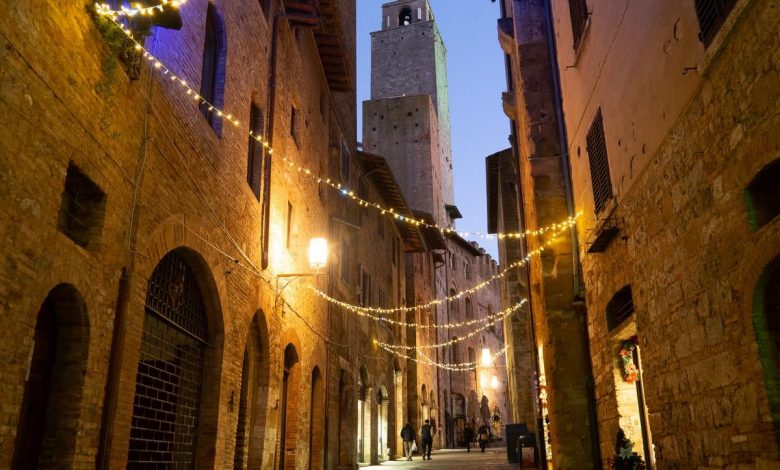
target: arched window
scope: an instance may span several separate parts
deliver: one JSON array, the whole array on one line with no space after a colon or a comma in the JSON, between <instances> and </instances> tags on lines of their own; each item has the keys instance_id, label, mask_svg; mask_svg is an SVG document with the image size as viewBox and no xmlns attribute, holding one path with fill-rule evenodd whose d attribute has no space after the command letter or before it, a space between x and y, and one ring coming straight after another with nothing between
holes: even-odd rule
<instances>
[{"instance_id":1,"label":"arched window","mask_svg":"<svg viewBox=\"0 0 780 470\"><path fill-rule=\"evenodd\" d=\"M469 318L473 318L473 309L471 299L467 297L465 300L466 317Z\"/></svg>"},{"instance_id":2,"label":"arched window","mask_svg":"<svg viewBox=\"0 0 780 470\"><path fill-rule=\"evenodd\" d=\"M459 302L457 298L453 298L450 303L451 307L451 313L456 314L458 313L459 309ZM456 293L455 289L450 289L450 292L449 297L453 297L457 294Z\"/></svg>"},{"instance_id":3,"label":"arched window","mask_svg":"<svg viewBox=\"0 0 780 470\"><path fill-rule=\"evenodd\" d=\"M198 431L204 355L209 339L206 311L199 287L190 268L177 253L171 252L164 257L155 269L148 283L140 356L138 362L128 458L128 468L171 467L186 469L194 468Z\"/></svg>"},{"instance_id":4,"label":"arched window","mask_svg":"<svg viewBox=\"0 0 780 470\"><path fill-rule=\"evenodd\" d=\"M769 263L760 277L753 298L753 323L757 341L759 358L763 369L764 380L774 427L776 442L780 445L780 256L776 256L773 261Z\"/></svg>"},{"instance_id":5,"label":"arched window","mask_svg":"<svg viewBox=\"0 0 780 470\"><path fill-rule=\"evenodd\" d=\"M620 325L633 314L634 308L631 287L630 285L626 285L615 294L606 306L606 318L608 330L611 331Z\"/></svg>"},{"instance_id":6,"label":"arched window","mask_svg":"<svg viewBox=\"0 0 780 470\"><path fill-rule=\"evenodd\" d=\"M405 7L400 10L399 17L399 26L409 26L412 22L412 12L409 7Z\"/></svg>"},{"instance_id":7,"label":"arched window","mask_svg":"<svg viewBox=\"0 0 780 470\"><path fill-rule=\"evenodd\" d=\"M311 470L319 470L324 468L324 435L325 431L324 410L325 401L323 381L319 368L315 366L312 372L311 381L311 401L309 421L309 464L308 468Z\"/></svg>"},{"instance_id":8,"label":"arched window","mask_svg":"<svg viewBox=\"0 0 780 470\"><path fill-rule=\"evenodd\" d=\"M780 159L777 159L760 170L747 187L745 193L745 199L748 207L750 224L753 230L757 230L775 218L780 212Z\"/></svg>"},{"instance_id":9,"label":"arched window","mask_svg":"<svg viewBox=\"0 0 780 470\"><path fill-rule=\"evenodd\" d=\"M255 196L259 199L261 196L261 192L263 181L263 162L264 146L254 137L265 138L265 124L262 109L253 101L250 108L250 118L249 127L252 132L248 139L247 174L247 182Z\"/></svg>"},{"instance_id":10,"label":"arched window","mask_svg":"<svg viewBox=\"0 0 780 470\"><path fill-rule=\"evenodd\" d=\"M200 91L200 95L206 103L201 102L200 109L217 135L221 136L222 121L218 114L217 108L221 109L224 102L224 91L227 42L223 20L213 4L209 3L207 10L206 25L203 53L202 72Z\"/></svg>"},{"instance_id":11,"label":"arched window","mask_svg":"<svg viewBox=\"0 0 780 470\"><path fill-rule=\"evenodd\" d=\"M72 464L75 455L76 435L73 424L79 421L89 343L89 327L85 304L81 296L72 285L61 284L50 291L39 310L32 343L33 347L23 395L21 412L16 437L16 447L12 468L21 469L50 468Z\"/></svg>"}]
</instances>

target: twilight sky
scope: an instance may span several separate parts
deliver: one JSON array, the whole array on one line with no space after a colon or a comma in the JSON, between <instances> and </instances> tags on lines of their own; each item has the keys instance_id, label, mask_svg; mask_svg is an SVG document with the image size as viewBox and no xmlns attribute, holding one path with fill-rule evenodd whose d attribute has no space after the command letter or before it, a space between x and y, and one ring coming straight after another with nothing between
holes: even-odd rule
<instances>
[{"instance_id":1,"label":"twilight sky","mask_svg":"<svg viewBox=\"0 0 780 470\"><path fill-rule=\"evenodd\" d=\"M499 5L488 0L429 0L447 49L449 91L454 169L455 202L464 217L457 221L457 229L485 232L487 227L485 180L485 156L508 147L509 121L503 113L501 103L501 92L506 89L503 56L497 37L496 22L499 17ZM358 136L361 140L361 102L370 98L370 32L381 29L381 5L391 0L357 0L357 54ZM493 255L497 260L497 247L493 240L475 239Z\"/></svg>"}]
</instances>

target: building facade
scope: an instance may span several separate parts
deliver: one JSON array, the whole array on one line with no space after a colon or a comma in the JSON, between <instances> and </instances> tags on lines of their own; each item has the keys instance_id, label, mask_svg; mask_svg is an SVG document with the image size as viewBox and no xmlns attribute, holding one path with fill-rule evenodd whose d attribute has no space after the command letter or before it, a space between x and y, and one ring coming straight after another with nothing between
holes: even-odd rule
<instances>
[{"instance_id":1,"label":"building facade","mask_svg":"<svg viewBox=\"0 0 780 470\"><path fill-rule=\"evenodd\" d=\"M427 244L419 230L357 203L342 188L358 188L362 198L410 217L414 216L385 160L356 149L355 76L355 1L339 0L306 3L269 0L250 2L191 0L177 9L166 7L150 21L120 18L117 23L85 10L83 4L11 1L0 19L2 34L0 168L2 182L0 290L2 341L3 425L0 429L0 468L145 468L151 464L174 468L354 468L358 462L378 462L400 454L399 424L408 419L408 364L376 351L371 340L405 344L408 332L334 306L321 295L352 304L406 306L406 252L425 252ZM330 250L326 268L313 273L306 256L310 238L327 237ZM140 49L127 40L118 23L135 31Z\"/></svg>"},{"instance_id":2,"label":"building facade","mask_svg":"<svg viewBox=\"0 0 780 470\"><path fill-rule=\"evenodd\" d=\"M520 42L544 25L548 48L554 51L551 77L538 71L539 62L524 62L521 47L513 81L525 91L540 81L560 94L541 121L557 118L564 126L561 154L567 162L574 207L581 215L577 227L577 254L582 266L590 363L595 395L596 439L601 468L610 468L609 460L617 458L616 437L621 430L648 468L776 468L780 465L777 378L777 296L780 289L778 270L780 175L777 105L780 94L777 77L778 10L775 2L763 0L658 2L649 3L555 0L538 3L539 22L534 26L518 24L518 11L528 2L504 2L516 10L498 25L501 41ZM524 159L521 149L535 138L517 131L521 173ZM525 205L538 204L538 192L522 190Z\"/></svg>"}]
</instances>

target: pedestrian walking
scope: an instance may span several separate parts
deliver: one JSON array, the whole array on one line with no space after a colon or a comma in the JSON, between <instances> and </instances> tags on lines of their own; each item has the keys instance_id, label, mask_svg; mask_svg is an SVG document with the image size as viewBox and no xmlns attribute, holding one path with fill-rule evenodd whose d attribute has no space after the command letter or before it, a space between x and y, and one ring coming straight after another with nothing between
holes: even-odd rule
<instances>
[{"instance_id":1,"label":"pedestrian walking","mask_svg":"<svg viewBox=\"0 0 780 470\"><path fill-rule=\"evenodd\" d=\"M435 430L427 418L420 430L421 439L422 443L422 452L423 460L427 459L431 461L431 454L433 439L433 435L435 434Z\"/></svg>"},{"instance_id":2,"label":"pedestrian walking","mask_svg":"<svg viewBox=\"0 0 780 470\"><path fill-rule=\"evenodd\" d=\"M402 429L400 435L402 439L404 446L404 451L408 461L412 460L413 447L415 443L416 436L414 428L407 422Z\"/></svg>"},{"instance_id":3,"label":"pedestrian walking","mask_svg":"<svg viewBox=\"0 0 780 470\"><path fill-rule=\"evenodd\" d=\"M482 454L484 453L488 443L489 439L489 434L488 429L486 424L483 424L478 431L478 439Z\"/></svg>"},{"instance_id":4,"label":"pedestrian walking","mask_svg":"<svg viewBox=\"0 0 780 470\"><path fill-rule=\"evenodd\" d=\"M463 436L467 450L467 452L470 452L470 447L475 435L473 430L470 424L466 424L463 432Z\"/></svg>"}]
</instances>

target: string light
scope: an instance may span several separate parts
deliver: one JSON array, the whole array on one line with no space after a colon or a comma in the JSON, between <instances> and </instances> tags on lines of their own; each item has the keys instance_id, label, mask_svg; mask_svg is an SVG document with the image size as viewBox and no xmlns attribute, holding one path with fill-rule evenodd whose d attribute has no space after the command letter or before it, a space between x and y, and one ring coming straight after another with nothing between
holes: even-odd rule
<instances>
[{"instance_id":1,"label":"string light","mask_svg":"<svg viewBox=\"0 0 780 470\"><path fill-rule=\"evenodd\" d=\"M160 0L159 4L148 7L134 8L127 8L123 4L119 10L113 10L110 5L103 3L95 3L94 6L97 13L105 16L118 17L132 17L140 15L143 16L149 16L153 15L157 12L162 12L167 5L176 8L187 3L187 0Z\"/></svg>"},{"instance_id":2,"label":"string light","mask_svg":"<svg viewBox=\"0 0 780 470\"><path fill-rule=\"evenodd\" d=\"M378 346L390 353L402 358L414 361L419 364L435 366L435 367L452 371L470 371L476 369L477 365L477 362L466 362L454 364L437 362L426 356L426 355L419 351L418 352L420 359L417 358L410 354L400 352L392 349L386 348L379 344ZM491 361L493 361L507 352L508 347L505 347L491 356Z\"/></svg>"},{"instance_id":3,"label":"string light","mask_svg":"<svg viewBox=\"0 0 780 470\"><path fill-rule=\"evenodd\" d=\"M443 343L431 344L417 346L399 345L395 345L374 340L377 344L385 348L409 350L434 349L445 348L466 340L487 329L493 326L514 312L527 303L527 299L523 299L515 305L508 308L503 311L491 316L485 324L477 329L472 331L465 335L453 338Z\"/></svg>"},{"instance_id":4,"label":"string light","mask_svg":"<svg viewBox=\"0 0 780 470\"><path fill-rule=\"evenodd\" d=\"M538 236L548 232L572 227L581 213L569 217L563 221L534 230L527 230L520 232L506 232L491 234L475 231L459 231L450 227L443 227L418 218L405 216L396 212L394 208L382 206L381 204L363 199L346 186L329 178L325 177L279 153L274 151L265 137L256 133L250 129L248 135L263 146L270 155L276 155L290 168L320 184L324 184L339 192L342 196L354 201L360 206L374 209L380 213L401 222L411 225L440 231L444 235L456 234L464 238L476 237L486 239L521 239L530 236ZM157 71L166 76L174 83L185 89L186 94L191 96L201 105L208 107L208 111L214 111L217 116L239 128L241 122L228 113L206 100L183 79L177 75L162 62L148 51L132 36L132 32L124 25L117 20L117 11L101 8L96 11L111 19L128 37L134 44L136 50L142 51L142 56L150 62L152 69Z\"/></svg>"},{"instance_id":5,"label":"string light","mask_svg":"<svg viewBox=\"0 0 780 470\"><path fill-rule=\"evenodd\" d=\"M508 265L505 269L482 282L452 295L443 298L435 299L423 304L405 307L384 308L378 307L369 307L352 304L334 298L316 287L309 286L315 293L327 301L354 313L363 314L371 313L382 314L388 314L400 312L406 312L419 309L423 309L443 304L477 292L485 288L495 281L504 277L513 269L523 266L529 262L532 256L542 253L546 248L554 243L559 235L569 228L577 223L573 218L562 224L563 228L554 233L550 239L539 247L531 251L523 258ZM402 325L416 327L416 323L411 324Z\"/></svg>"}]
</instances>

